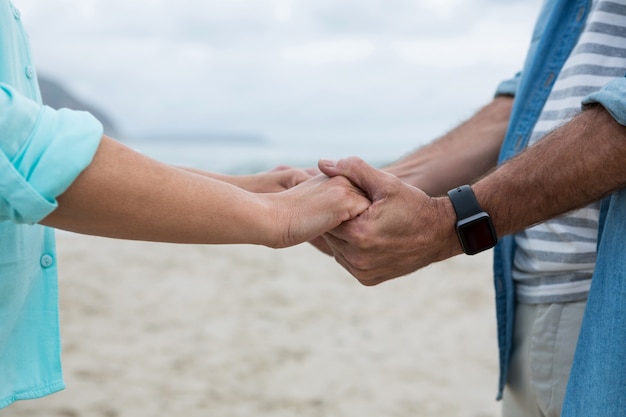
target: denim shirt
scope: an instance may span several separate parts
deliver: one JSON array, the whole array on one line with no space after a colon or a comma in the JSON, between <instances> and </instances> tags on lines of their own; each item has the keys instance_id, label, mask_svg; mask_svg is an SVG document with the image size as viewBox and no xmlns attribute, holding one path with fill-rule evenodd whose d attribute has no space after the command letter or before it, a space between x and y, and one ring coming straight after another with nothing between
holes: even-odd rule
<instances>
[{"instance_id":1,"label":"denim shirt","mask_svg":"<svg viewBox=\"0 0 626 417\"><path fill-rule=\"evenodd\" d=\"M499 157L499 164L504 162L525 148L559 72L578 41L591 7L591 0L546 0L536 22L530 47L522 71L515 78L501 83L496 94L515 95L514 103L507 133ZM515 247L513 236L504 236L494 250L494 276L500 368L500 372L497 398L501 399L507 376L512 344L515 302L512 270ZM621 125L626 125L626 78L619 78L611 81L598 91L584 98L581 105L600 103ZM607 231L609 221L616 226L621 217L626 217L626 202L622 212L618 204L626 199L613 198L611 202L607 200L601 214L600 223ZM617 262L616 256L625 258L626 250L618 251L611 257L599 250L597 262L589 298L594 297L594 282L598 271ZM594 318L584 318L576 356L586 343L582 340ZM572 394L569 387L564 410L570 413L579 408L571 406L571 400L580 393ZM570 387L579 377L579 369L586 366L576 360L570 380ZM621 367L612 371L626 375L626 357ZM618 412L598 415L612 416L626 415L625 407ZM584 413L579 415L593 416L587 403ZM607 214L612 203L613 215L608 221ZM601 247L604 236L600 233L598 246ZM594 394L587 394L592 403ZM590 359L588 353L585 360L597 360L601 358ZM585 386L589 391L594 387ZM626 392L622 385L623 397Z\"/></svg>"}]
</instances>

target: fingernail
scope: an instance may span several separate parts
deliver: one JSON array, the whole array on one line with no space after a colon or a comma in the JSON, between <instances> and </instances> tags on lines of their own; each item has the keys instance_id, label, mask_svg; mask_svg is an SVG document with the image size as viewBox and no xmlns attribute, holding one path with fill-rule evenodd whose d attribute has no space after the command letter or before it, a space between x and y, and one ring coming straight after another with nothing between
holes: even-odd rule
<instances>
[{"instance_id":1,"label":"fingernail","mask_svg":"<svg viewBox=\"0 0 626 417\"><path fill-rule=\"evenodd\" d=\"M336 161L328 159L320 159L319 163L327 167L335 167L336 165Z\"/></svg>"}]
</instances>

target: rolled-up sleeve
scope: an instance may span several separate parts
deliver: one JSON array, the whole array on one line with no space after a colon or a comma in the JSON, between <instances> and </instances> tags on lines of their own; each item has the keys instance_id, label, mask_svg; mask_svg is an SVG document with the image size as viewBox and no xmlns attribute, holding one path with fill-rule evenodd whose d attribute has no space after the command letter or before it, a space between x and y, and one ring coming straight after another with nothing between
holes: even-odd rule
<instances>
[{"instance_id":1,"label":"rolled-up sleeve","mask_svg":"<svg viewBox=\"0 0 626 417\"><path fill-rule=\"evenodd\" d=\"M613 80L606 84L599 90L583 98L582 103L583 108L595 104L600 104L609 112L616 121L622 125L626 126L626 78L622 77Z\"/></svg>"},{"instance_id":2,"label":"rolled-up sleeve","mask_svg":"<svg viewBox=\"0 0 626 417\"><path fill-rule=\"evenodd\" d=\"M91 162L100 142L103 132L103 128L100 122L87 112L73 111L65 109L57 110L42 105L21 95L9 86L0 83L0 221L11 220L17 223L37 223L53 211L57 206L56 198L66 190L76 178Z\"/></svg>"},{"instance_id":3,"label":"rolled-up sleeve","mask_svg":"<svg viewBox=\"0 0 626 417\"><path fill-rule=\"evenodd\" d=\"M516 94L521 77L521 72L518 72L513 78L502 81L496 88L495 97L504 95L511 96L515 96Z\"/></svg>"}]
</instances>

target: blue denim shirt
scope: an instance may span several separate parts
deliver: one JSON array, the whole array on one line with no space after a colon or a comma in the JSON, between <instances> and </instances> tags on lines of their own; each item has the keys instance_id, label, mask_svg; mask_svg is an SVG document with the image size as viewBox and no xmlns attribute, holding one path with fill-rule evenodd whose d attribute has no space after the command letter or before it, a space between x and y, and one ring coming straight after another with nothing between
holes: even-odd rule
<instances>
[{"instance_id":1,"label":"blue denim shirt","mask_svg":"<svg viewBox=\"0 0 626 417\"><path fill-rule=\"evenodd\" d=\"M515 78L499 84L497 94L507 94L515 96L509 127L499 157L501 164L525 148L557 76L575 45L582 31L591 6L591 0L546 0L536 23L531 43L522 71ZM514 290L512 276L512 269L515 244L512 236L506 236L500 240L494 251L494 275L500 367L498 394L500 400L506 382L511 351L514 320ZM585 405L584 412L572 404L573 399L588 398L590 403L594 401L593 387L583 384L587 392L583 396L579 387L575 393L569 392L580 385L586 365L577 359L584 356L586 361L598 362L601 358L592 356L587 350L587 334L590 326L598 327L595 318L586 313L578 345L575 362L570 380L564 413L572 413L576 410L586 416L609 416L626 415L626 407L604 414L591 414L589 403ZM626 125L626 78L619 78L611 81L597 92L583 99L582 105L598 103L605 107L620 124ZM619 226L625 232L626 202L621 209L618 204L626 199L615 198L605 202L600 221L606 231L610 223L612 232ZM616 251L612 248L612 257L603 255L608 252L600 250L606 237L600 233L598 258L589 299L597 297L597 283L602 281L595 276L610 265L624 265L626 250ZM626 357L619 367L605 370L611 374L622 373L620 381L626 380ZM626 398L626 387L621 385L622 396ZM620 344L621 349L626 352L625 344ZM599 390L601 385L597 384L594 390ZM616 308L624 309L614 302Z\"/></svg>"}]
</instances>

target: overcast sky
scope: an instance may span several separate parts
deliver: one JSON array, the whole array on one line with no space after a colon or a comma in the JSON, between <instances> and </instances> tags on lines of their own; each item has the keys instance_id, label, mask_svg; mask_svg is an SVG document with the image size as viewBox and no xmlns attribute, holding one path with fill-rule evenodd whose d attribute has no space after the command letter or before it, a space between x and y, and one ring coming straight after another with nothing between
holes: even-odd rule
<instances>
[{"instance_id":1,"label":"overcast sky","mask_svg":"<svg viewBox=\"0 0 626 417\"><path fill-rule=\"evenodd\" d=\"M482 0L12 0L22 12L39 72L59 79L81 98L90 100L108 112L126 134L220 131L260 134L273 141L341 141L355 144L363 140L402 143L421 143L446 130L488 101L500 79L511 76L521 67L540 0Z\"/></svg>"}]
</instances>

